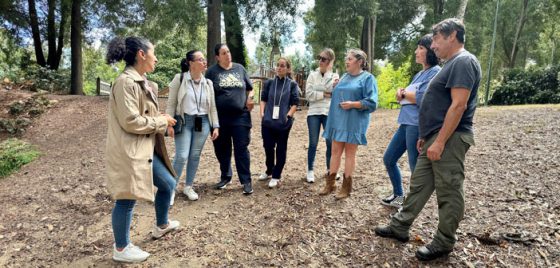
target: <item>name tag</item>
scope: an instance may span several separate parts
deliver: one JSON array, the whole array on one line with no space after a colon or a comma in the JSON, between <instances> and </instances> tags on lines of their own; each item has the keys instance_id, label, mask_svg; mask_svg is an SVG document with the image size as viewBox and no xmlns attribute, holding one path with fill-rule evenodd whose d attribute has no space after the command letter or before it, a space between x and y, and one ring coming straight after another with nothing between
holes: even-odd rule
<instances>
[{"instance_id":1,"label":"name tag","mask_svg":"<svg viewBox=\"0 0 560 268\"><path fill-rule=\"evenodd\" d=\"M279 119L279 117L280 107L278 106L274 106L273 109L272 119Z\"/></svg>"}]
</instances>

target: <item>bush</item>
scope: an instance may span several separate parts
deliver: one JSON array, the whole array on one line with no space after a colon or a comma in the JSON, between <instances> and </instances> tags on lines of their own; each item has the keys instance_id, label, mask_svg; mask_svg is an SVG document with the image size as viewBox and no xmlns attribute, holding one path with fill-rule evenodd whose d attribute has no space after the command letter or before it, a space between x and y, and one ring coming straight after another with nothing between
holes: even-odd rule
<instances>
[{"instance_id":1,"label":"bush","mask_svg":"<svg viewBox=\"0 0 560 268\"><path fill-rule=\"evenodd\" d=\"M501 85L497 87L489 103L495 105L533 104L560 103L560 65L556 66L529 70L512 69L506 71Z\"/></svg>"},{"instance_id":2,"label":"bush","mask_svg":"<svg viewBox=\"0 0 560 268\"><path fill-rule=\"evenodd\" d=\"M3 178L16 171L22 166L31 162L39 156L39 152L35 148L35 147L23 141L13 138L0 143L0 178Z\"/></svg>"},{"instance_id":3,"label":"bush","mask_svg":"<svg viewBox=\"0 0 560 268\"><path fill-rule=\"evenodd\" d=\"M378 91L378 100L379 102L378 107L383 108L390 108L390 103L396 101L396 92L398 88L405 88L409 83L411 79L408 70L410 68L410 64L407 62L397 69L394 68L392 64L389 63L385 66L380 68L380 73L377 77Z\"/></svg>"},{"instance_id":4,"label":"bush","mask_svg":"<svg viewBox=\"0 0 560 268\"><path fill-rule=\"evenodd\" d=\"M70 89L70 69L64 69L54 70L34 64L33 64L27 68L26 79L33 81L32 87L29 89L33 91L37 91L44 90L50 92L58 92L69 93Z\"/></svg>"}]
</instances>

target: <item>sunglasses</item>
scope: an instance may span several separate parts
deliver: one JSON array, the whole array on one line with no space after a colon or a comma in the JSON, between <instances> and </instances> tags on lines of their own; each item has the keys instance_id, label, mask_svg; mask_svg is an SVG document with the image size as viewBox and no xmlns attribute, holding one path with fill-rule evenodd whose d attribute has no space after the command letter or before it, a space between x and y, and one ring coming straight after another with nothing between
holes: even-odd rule
<instances>
[{"instance_id":1,"label":"sunglasses","mask_svg":"<svg viewBox=\"0 0 560 268\"><path fill-rule=\"evenodd\" d=\"M331 59L318 55L317 57L317 61L318 60L322 62L329 62L330 60Z\"/></svg>"}]
</instances>

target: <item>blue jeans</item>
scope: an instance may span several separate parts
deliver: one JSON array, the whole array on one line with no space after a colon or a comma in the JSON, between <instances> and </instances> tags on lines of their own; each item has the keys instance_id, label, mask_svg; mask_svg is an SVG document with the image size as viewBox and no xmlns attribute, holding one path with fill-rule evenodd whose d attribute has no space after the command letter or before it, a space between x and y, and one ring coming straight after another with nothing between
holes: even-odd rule
<instances>
[{"instance_id":1,"label":"blue jeans","mask_svg":"<svg viewBox=\"0 0 560 268\"><path fill-rule=\"evenodd\" d=\"M402 178L401 175L400 170L397 164L398 159L407 151L408 155L409 165L412 174L416 165L418 154L416 146L418 139L418 126L408 125L401 124L389 144L384 154L383 160L393 187L393 194L396 196L403 196Z\"/></svg>"},{"instance_id":2,"label":"blue jeans","mask_svg":"<svg viewBox=\"0 0 560 268\"><path fill-rule=\"evenodd\" d=\"M324 130L327 120L327 115L312 115L307 117L308 131L309 135L308 158L308 170L313 170L314 163L315 159L321 126L322 125ZM327 170L331 169L330 168L331 148L331 144L332 144L330 140L325 140L327 149L326 150L326 162Z\"/></svg>"},{"instance_id":3,"label":"blue jeans","mask_svg":"<svg viewBox=\"0 0 560 268\"><path fill-rule=\"evenodd\" d=\"M153 173L153 183L158 189L155 198L156 221L158 226L164 225L168 223L168 214L171 194L175 187L176 183L172 175L158 156L154 154L152 163ZM129 235L133 209L137 200L116 200L112 213L112 225L116 248L125 248L130 242L130 237Z\"/></svg>"},{"instance_id":4,"label":"blue jeans","mask_svg":"<svg viewBox=\"0 0 560 268\"><path fill-rule=\"evenodd\" d=\"M201 153L210 131L210 127L209 120L207 115L202 115L202 131L199 132L195 131L194 126L195 116L184 114L185 122L182 133L175 136L175 149L176 151L173 163L173 167L177 175L177 181L181 176L186 163L186 186L192 186L199 165Z\"/></svg>"}]
</instances>

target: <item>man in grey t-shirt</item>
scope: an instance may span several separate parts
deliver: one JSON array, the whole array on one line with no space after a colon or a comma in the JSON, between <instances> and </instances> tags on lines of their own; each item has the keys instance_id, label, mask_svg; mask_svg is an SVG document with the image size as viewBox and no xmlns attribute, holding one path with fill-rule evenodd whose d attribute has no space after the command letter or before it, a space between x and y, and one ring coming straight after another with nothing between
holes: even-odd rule
<instances>
[{"instance_id":1,"label":"man in grey t-shirt","mask_svg":"<svg viewBox=\"0 0 560 268\"><path fill-rule=\"evenodd\" d=\"M433 39L431 47L439 58L446 62L439 73L431 80L422 102L419 115L419 138L417 146L420 153L416 167L411 179L410 193L405 200L402 210L394 215L389 225L377 227L375 231L377 235L396 239L403 242L408 241L410 227L434 191L436 192L439 214L438 229L431 243L418 249L416 255L417 259L428 261L446 255L452 251L456 240L456 231L464 213L464 193L463 189L465 156L470 146L474 145L473 128L473 118L476 107L478 86L481 78L481 67L476 57L464 49L465 26L459 19L447 19L433 26Z\"/></svg>"}]
</instances>

